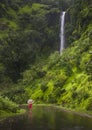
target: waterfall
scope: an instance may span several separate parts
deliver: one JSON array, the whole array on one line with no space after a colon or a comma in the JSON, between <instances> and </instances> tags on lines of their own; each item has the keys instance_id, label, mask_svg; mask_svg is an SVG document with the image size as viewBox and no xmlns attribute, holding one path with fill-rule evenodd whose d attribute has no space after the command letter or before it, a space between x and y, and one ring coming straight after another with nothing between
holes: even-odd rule
<instances>
[{"instance_id":1,"label":"waterfall","mask_svg":"<svg viewBox=\"0 0 92 130\"><path fill-rule=\"evenodd\" d=\"M64 29L65 17L65 11L63 11L60 17L61 26L60 29L60 54L62 54L62 50L64 49L64 40L65 42L64 35Z\"/></svg>"}]
</instances>

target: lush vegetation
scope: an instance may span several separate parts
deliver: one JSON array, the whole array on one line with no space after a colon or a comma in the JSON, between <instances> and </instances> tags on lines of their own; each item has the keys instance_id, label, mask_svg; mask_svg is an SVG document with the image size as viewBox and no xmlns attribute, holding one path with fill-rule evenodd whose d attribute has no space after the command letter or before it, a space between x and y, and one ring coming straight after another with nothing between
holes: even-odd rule
<instances>
[{"instance_id":1,"label":"lush vegetation","mask_svg":"<svg viewBox=\"0 0 92 130\"><path fill-rule=\"evenodd\" d=\"M19 113L19 114L24 112L24 110L23 109L19 110L21 109L17 107L19 106L15 103L11 101L6 97L7 98L0 97L0 118L3 117L7 117L11 115L11 116Z\"/></svg>"},{"instance_id":2,"label":"lush vegetation","mask_svg":"<svg viewBox=\"0 0 92 130\"><path fill-rule=\"evenodd\" d=\"M9 100L11 100L16 103L21 104L26 103L29 98L33 98L36 103L52 103L61 105L65 107L77 109L92 110L92 0L58 0L57 2L54 0L27 0L29 1L23 0L18 0L14 1L10 0L2 0L0 3L0 93L3 97L0 98L0 109L2 112L4 108L5 111L17 112L17 108L15 104L14 106ZM59 53L59 38L60 24L59 20L60 18L60 14L62 10L66 10L65 30L66 42L66 48L61 56ZM6 100L5 97L10 98ZM9 106L8 106L7 102L9 102ZM7 106L7 109L3 107Z\"/></svg>"}]
</instances>

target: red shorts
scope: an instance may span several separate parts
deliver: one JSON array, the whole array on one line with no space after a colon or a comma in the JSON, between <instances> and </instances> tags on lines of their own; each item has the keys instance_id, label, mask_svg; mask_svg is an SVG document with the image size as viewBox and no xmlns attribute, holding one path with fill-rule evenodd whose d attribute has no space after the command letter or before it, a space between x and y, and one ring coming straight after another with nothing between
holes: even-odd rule
<instances>
[{"instance_id":1,"label":"red shorts","mask_svg":"<svg viewBox=\"0 0 92 130\"><path fill-rule=\"evenodd\" d=\"M32 104L28 104L28 106L31 110L32 107Z\"/></svg>"}]
</instances>

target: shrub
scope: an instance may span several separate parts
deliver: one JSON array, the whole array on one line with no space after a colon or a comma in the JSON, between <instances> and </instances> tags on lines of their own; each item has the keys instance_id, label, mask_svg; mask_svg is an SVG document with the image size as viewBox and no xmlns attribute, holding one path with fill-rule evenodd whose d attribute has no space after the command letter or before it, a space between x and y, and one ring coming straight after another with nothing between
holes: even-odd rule
<instances>
[{"instance_id":1,"label":"shrub","mask_svg":"<svg viewBox=\"0 0 92 130\"><path fill-rule=\"evenodd\" d=\"M18 108L18 107L15 103L11 101L6 97L4 98L0 97L0 109L5 111L9 111L14 113L17 112Z\"/></svg>"},{"instance_id":2,"label":"shrub","mask_svg":"<svg viewBox=\"0 0 92 130\"><path fill-rule=\"evenodd\" d=\"M86 109L88 110L92 110L92 97L91 97L87 100Z\"/></svg>"}]
</instances>

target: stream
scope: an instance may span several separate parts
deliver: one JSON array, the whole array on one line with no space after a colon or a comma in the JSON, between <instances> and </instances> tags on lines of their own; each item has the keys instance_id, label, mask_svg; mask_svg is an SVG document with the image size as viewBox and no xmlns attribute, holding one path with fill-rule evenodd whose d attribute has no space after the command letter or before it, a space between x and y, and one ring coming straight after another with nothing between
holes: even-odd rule
<instances>
[{"instance_id":1,"label":"stream","mask_svg":"<svg viewBox=\"0 0 92 130\"><path fill-rule=\"evenodd\" d=\"M4 120L0 121L0 130L92 130L92 118L89 118L85 116L81 116L73 113L71 112L63 111L62 109L55 107L49 106L45 107L47 106L33 106L33 107L32 111L26 110L28 111L24 114L19 116L11 117L13 118L8 118Z\"/></svg>"}]
</instances>

